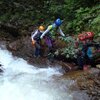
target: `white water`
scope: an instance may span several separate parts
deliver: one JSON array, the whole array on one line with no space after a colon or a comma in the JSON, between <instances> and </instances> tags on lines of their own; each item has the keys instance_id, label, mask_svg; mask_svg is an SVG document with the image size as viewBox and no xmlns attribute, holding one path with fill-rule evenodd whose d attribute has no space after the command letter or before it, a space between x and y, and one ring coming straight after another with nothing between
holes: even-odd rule
<instances>
[{"instance_id":1,"label":"white water","mask_svg":"<svg viewBox=\"0 0 100 100\"><path fill-rule=\"evenodd\" d=\"M74 81L69 80L65 80L58 77L62 75L62 74L63 73L59 72L59 68L38 68L28 64L27 63L26 61L20 58L16 58L11 55L11 53L6 50L4 50L0 49L0 64L4 65L2 67L5 69L3 74L4 75L0 76L0 100L74 100L73 97L74 93L70 93L68 88ZM75 100L86 100L87 99L83 99L82 95L81 97L80 97ZM79 92L78 95L80 95Z\"/></svg>"}]
</instances>

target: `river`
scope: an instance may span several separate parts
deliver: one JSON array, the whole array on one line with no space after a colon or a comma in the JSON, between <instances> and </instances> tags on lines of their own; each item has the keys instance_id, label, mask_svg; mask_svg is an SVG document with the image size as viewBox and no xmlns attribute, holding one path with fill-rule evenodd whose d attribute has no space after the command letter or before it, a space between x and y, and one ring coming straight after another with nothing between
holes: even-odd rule
<instances>
[{"instance_id":1,"label":"river","mask_svg":"<svg viewBox=\"0 0 100 100\"><path fill-rule=\"evenodd\" d=\"M63 73L61 67L56 66L54 67L49 67L49 66L46 68L39 68L35 66L28 64L27 61L26 61L21 58L13 57L11 53L5 49L0 49L0 63L2 66L4 70L4 74L3 72L0 76L0 100L88 100L88 96L84 93L81 91L72 91L68 88L72 85L76 83L75 82L74 80L64 79L60 77L64 74Z\"/></svg>"}]
</instances>

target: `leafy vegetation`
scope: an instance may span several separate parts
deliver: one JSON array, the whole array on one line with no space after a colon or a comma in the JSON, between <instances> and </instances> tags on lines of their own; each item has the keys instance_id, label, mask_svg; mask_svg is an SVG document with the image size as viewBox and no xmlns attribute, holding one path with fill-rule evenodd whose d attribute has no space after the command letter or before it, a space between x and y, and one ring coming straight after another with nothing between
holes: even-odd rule
<instances>
[{"instance_id":1,"label":"leafy vegetation","mask_svg":"<svg viewBox=\"0 0 100 100\"><path fill-rule=\"evenodd\" d=\"M75 42L74 44L75 40L76 39L74 39L70 36L66 37L62 37L61 40L64 41L66 41L64 42L68 45L67 46L61 49L56 50L56 52L54 53L56 56L60 55L65 57L66 58L72 58L70 59L76 58L76 54L77 50L75 47Z\"/></svg>"},{"instance_id":2,"label":"leafy vegetation","mask_svg":"<svg viewBox=\"0 0 100 100\"><path fill-rule=\"evenodd\" d=\"M10 23L18 26L31 25L36 25L41 24L43 23L47 25L51 23L57 18L59 17L65 20L64 23L64 28L66 33L72 32L75 33L80 32L86 30L90 30L90 29L97 33L100 31L98 27L94 27L98 24L100 24L100 14L99 16L100 11L100 7L98 2L100 1L96 0L62 0L58 2L57 0L39 0L35 1L31 0L0 0L0 21L6 23Z\"/></svg>"},{"instance_id":3,"label":"leafy vegetation","mask_svg":"<svg viewBox=\"0 0 100 100\"><path fill-rule=\"evenodd\" d=\"M65 34L77 34L82 32L83 31L92 31L95 33L95 37L96 37L100 36L100 4L99 0L60 0L58 3L58 0L21 0L0 0L0 23L4 23L2 24L8 23L19 28L23 35L24 30L29 30L27 29L31 26L37 26L41 24L43 24L46 26L52 23L53 23L54 20L59 17L64 20L64 22L62 26L61 26ZM65 53L67 58L69 56L66 54L75 54L71 52L73 49L74 51L73 46L61 50L63 55ZM67 41L66 39L65 42L69 43L68 39ZM68 53L69 49L71 53Z\"/></svg>"}]
</instances>

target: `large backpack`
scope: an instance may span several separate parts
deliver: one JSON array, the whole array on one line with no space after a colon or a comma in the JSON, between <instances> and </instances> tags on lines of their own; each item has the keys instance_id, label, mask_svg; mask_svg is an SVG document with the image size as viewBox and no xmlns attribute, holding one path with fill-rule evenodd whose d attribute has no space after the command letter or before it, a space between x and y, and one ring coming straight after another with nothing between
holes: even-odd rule
<instances>
[{"instance_id":1,"label":"large backpack","mask_svg":"<svg viewBox=\"0 0 100 100\"><path fill-rule=\"evenodd\" d=\"M34 40L36 40L36 41L40 40L40 37L42 34L43 33L38 30L38 32L36 36L35 35Z\"/></svg>"}]
</instances>

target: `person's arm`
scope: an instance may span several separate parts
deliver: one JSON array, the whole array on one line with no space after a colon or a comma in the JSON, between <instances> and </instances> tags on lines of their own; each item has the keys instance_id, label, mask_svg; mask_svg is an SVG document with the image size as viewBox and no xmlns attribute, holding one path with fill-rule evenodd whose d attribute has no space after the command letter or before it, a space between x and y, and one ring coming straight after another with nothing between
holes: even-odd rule
<instances>
[{"instance_id":1,"label":"person's arm","mask_svg":"<svg viewBox=\"0 0 100 100\"><path fill-rule=\"evenodd\" d=\"M65 36L65 35L59 26L59 32L61 36Z\"/></svg>"},{"instance_id":2,"label":"person's arm","mask_svg":"<svg viewBox=\"0 0 100 100\"><path fill-rule=\"evenodd\" d=\"M34 34L32 34L31 38L33 42L35 36L37 35L38 31L37 29Z\"/></svg>"},{"instance_id":3,"label":"person's arm","mask_svg":"<svg viewBox=\"0 0 100 100\"><path fill-rule=\"evenodd\" d=\"M45 35L46 34L51 30L51 26L47 26L49 27L44 31L40 37L42 39Z\"/></svg>"}]
</instances>

